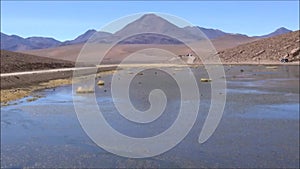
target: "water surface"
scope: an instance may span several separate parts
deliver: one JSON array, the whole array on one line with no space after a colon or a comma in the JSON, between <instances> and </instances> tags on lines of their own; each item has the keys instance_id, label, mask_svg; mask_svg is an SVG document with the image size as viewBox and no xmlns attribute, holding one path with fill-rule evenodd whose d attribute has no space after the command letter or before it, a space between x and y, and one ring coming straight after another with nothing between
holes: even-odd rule
<instances>
[{"instance_id":1,"label":"water surface","mask_svg":"<svg viewBox=\"0 0 300 169\"><path fill-rule=\"evenodd\" d=\"M200 167L266 167L270 168L277 167L288 167L299 168L299 66L282 66L275 70L269 70L262 66L238 66L230 67L225 67L228 88L226 105L223 117L217 129L211 138L203 144L198 144L198 138L210 105L210 83L198 83L201 96L200 109L196 123L188 135L179 145L167 152L155 157L143 159L131 159L117 156L106 151L96 145L86 134L81 127L74 110L72 94L72 89L70 85L40 91L33 93L44 97L31 102L27 102L27 98L21 99L8 106L1 107L1 167L52 167L133 167L171 167L175 168ZM151 124L139 124L128 121L117 112L110 94L110 86L106 85L102 88L96 88L97 102L107 121L118 131L133 137L147 137L159 134L168 128L173 123L177 116L180 102L180 93L176 84L168 75L157 70L147 70L143 75L135 77L130 88L130 95L133 105L141 111L149 109L148 95L152 88L160 88L167 93L168 103L162 116ZM193 70L198 79L207 76L202 66ZM157 78L165 79L164 86L156 86L152 83ZM79 102L86 97L78 95L74 98ZM107 82L111 81L111 76L101 78Z\"/></svg>"}]
</instances>

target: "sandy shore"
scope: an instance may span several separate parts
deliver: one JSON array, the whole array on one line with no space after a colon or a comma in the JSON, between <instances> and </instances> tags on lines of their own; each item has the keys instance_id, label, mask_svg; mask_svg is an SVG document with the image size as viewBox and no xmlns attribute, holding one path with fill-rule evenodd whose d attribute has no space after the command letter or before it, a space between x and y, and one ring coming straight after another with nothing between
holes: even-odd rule
<instances>
[{"instance_id":1,"label":"sandy shore","mask_svg":"<svg viewBox=\"0 0 300 169\"><path fill-rule=\"evenodd\" d=\"M51 80L47 82L45 82L39 83L35 85L31 85L26 87L20 87L12 89L7 89L1 90L1 105L7 105L9 101L11 101L19 99L29 95L34 91L50 88L54 88L55 87L64 85L69 84L71 84L72 80L69 78L67 79L61 79Z\"/></svg>"},{"instance_id":2,"label":"sandy shore","mask_svg":"<svg viewBox=\"0 0 300 169\"><path fill-rule=\"evenodd\" d=\"M16 100L28 96L34 91L52 88L64 85L71 84L72 82L73 71L69 71L65 72L54 72L42 74L27 75L15 76L5 77L1 77L1 105L8 105L10 101ZM112 72L115 68L111 67L108 67L104 69L102 68L98 69L98 75L101 76L99 75L111 74Z\"/></svg>"}]
</instances>

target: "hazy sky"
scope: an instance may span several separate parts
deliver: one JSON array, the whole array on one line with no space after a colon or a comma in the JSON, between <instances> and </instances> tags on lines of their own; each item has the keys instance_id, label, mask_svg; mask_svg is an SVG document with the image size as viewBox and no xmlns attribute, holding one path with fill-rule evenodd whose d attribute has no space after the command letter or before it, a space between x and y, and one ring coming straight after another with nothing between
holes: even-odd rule
<instances>
[{"instance_id":1,"label":"hazy sky","mask_svg":"<svg viewBox=\"0 0 300 169\"><path fill-rule=\"evenodd\" d=\"M62 1L50 1L46 2L38 1L5 1L1 0L1 32L11 35L14 34L24 37L35 36L42 36L53 37L59 40L63 40L72 39L90 29L94 29L98 30L105 25L112 21L124 16L136 13L147 12L159 12L166 13L180 17L195 25L208 28L220 29L226 32L246 34L252 36L266 34L280 27L285 27L292 30L299 30L299 1L250 1L246 2L236 1L232 1L228 2L224 1L165 1L143 2L135 1L123 2L115 1L111 2L107 1Z\"/></svg>"}]
</instances>

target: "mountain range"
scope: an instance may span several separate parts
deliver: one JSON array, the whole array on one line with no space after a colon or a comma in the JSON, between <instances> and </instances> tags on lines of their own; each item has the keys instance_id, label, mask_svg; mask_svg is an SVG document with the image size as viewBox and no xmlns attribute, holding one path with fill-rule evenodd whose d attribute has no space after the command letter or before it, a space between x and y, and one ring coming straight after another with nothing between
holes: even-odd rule
<instances>
[{"instance_id":1,"label":"mountain range","mask_svg":"<svg viewBox=\"0 0 300 169\"><path fill-rule=\"evenodd\" d=\"M43 37L35 37L23 38L19 36L15 35L7 35L1 32L1 48L6 50L15 51L52 48L56 47L72 45L81 44L85 43L92 35L97 37L97 42L108 43L121 39L123 40L119 43L128 44L177 44L181 42L176 39L171 38L162 34L176 35L176 37L189 41L201 39L201 31L210 39L216 41L216 39L224 39L228 38L235 39L247 38L251 39L266 38L275 36L287 33L292 31L282 27L269 34L261 36L250 37L246 35L229 33L216 29L205 28L197 26L190 27L190 26L181 28L158 16L154 14L146 14L140 18L130 23L120 30L114 33L105 32L97 31L92 29L87 31L73 40L70 40L62 42L57 40L53 38ZM124 39L124 38L137 32L151 32L149 33L139 34Z\"/></svg>"}]
</instances>

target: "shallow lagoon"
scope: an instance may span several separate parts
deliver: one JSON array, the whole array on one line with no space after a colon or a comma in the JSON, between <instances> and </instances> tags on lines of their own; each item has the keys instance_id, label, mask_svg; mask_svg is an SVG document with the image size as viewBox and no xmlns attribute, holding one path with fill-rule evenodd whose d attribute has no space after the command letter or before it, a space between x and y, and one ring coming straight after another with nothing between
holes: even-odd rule
<instances>
[{"instance_id":1,"label":"shallow lagoon","mask_svg":"<svg viewBox=\"0 0 300 169\"><path fill-rule=\"evenodd\" d=\"M86 167L152 167L178 167L182 168L193 167L281 167L288 167L299 168L299 66L280 66L274 70L267 69L263 66L226 66L225 70L227 78L227 100L223 117L217 129L211 138L203 144L198 144L198 138L210 104L210 83L199 83L199 91L201 95L200 109L196 123L186 138L174 148L167 152L155 157L143 159L131 159L117 156L106 151L96 145L85 133L80 125L73 107L72 86L64 86L33 93L42 97L29 103L26 98L14 102L10 105L1 107L1 167ZM96 89L97 102L101 108L105 117L115 129L122 133L135 137L147 137L155 135L167 129L174 121L178 113L179 97L178 86L167 84L161 88L168 94L168 103L164 113L157 121L148 125L133 124L119 115L112 102L109 85ZM131 100L137 109L144 110L150 107L147 98L148 94L141 85L146 85L150 83L149 79L154 78L154 74L160 78L169 79L164 73L156 70L148 70L132 82ZM204 69L200 67L193 70L198 80L205 75ZM110 82L111 75L101 78ZM77 102L85 97L77 96Z\"/></svg>"}]
</instances>

